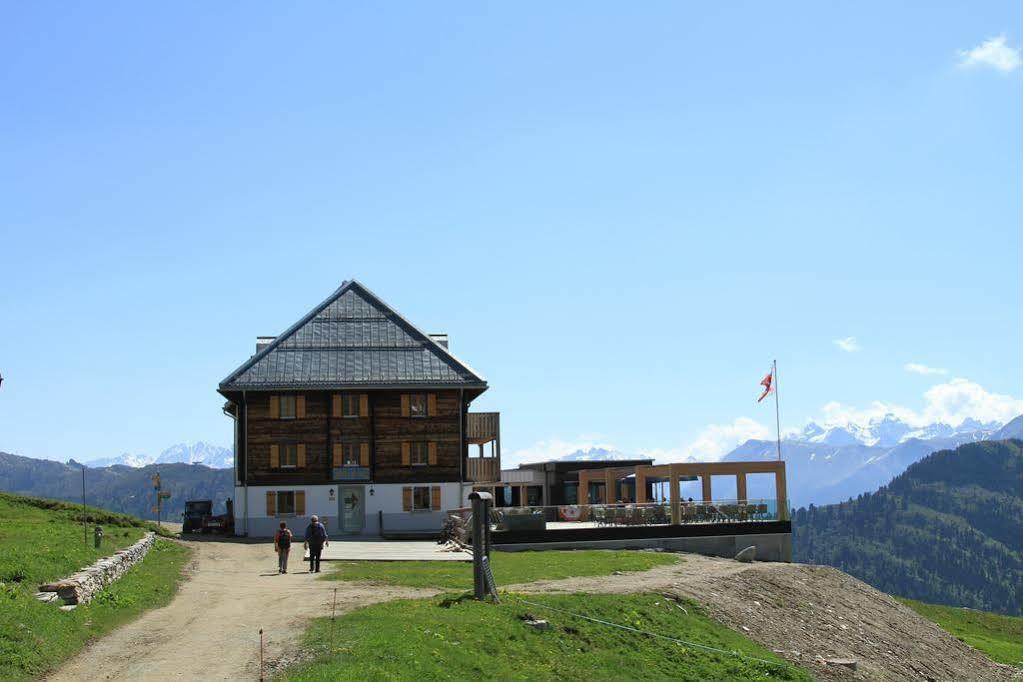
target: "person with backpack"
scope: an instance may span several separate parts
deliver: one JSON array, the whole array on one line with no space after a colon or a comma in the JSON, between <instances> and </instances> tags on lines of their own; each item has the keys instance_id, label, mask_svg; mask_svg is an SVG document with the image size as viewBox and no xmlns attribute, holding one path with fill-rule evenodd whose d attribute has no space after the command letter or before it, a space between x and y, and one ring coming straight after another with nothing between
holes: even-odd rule
<instances>
[{"instance_id":1,"label":"person with backpack","mask_svg":"<svg viewBox=\"0 0 1023 682\"><path fill-rule=\"evenodd\" d=\"M279 574L287 574L288 559L293 536L292 532L288 529L286 523L282 521L274 539L275 549L278 555Z\"/></svg>"},{"instance_id":2,"label":"person with backpack","mask_svg":"<svg viewBox=\"0 0 1023 682\"><path fill-rule=\"evenodd\" d=\"M304 546L309 550L309 572L320 572L320 558L323 547L329 544L327 533L325 526L319 522L318 516L313 515L305 531L305 541Z\"/></svg>"}]
</instances>

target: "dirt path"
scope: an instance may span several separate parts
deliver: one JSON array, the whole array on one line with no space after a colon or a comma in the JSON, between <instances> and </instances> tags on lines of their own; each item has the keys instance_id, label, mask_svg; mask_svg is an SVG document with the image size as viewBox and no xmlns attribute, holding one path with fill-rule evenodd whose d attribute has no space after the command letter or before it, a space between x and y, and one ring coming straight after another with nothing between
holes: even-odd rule
<instances>
[{"instance_id":1,"label":"dirt path","mask_svg":"<svg viewBox=\"0 0 1023 682\"><path fill-rule=\"evenodd\" d=\"M533 592L580 592L597 593L660 592L691 598L704 605L712 616L794 663L810 670L817 680L1022 680L1023 672L995 663L889 596L844 573L828 567L777 563L744 564L730 560L686 554L682 564L660 567L642 573L548 581L507 586L508 591ZM822 663L822 659L856 659L857 670Z\"/></svg>"},{"instance_id":2,"label":"dirt path","mask_svg":"<svg viewBox=\"0 0 1023 682\"><path fill-rule=\"evenodd\" d=\"M285 576L276 574L276 557L268 543L248 544L224 541L199 541L187 543L197 551L186 571L186 579L170 605L149 612L97 641L48 678L53 681L108 680L259 680L259 628L265 631L267 670L277 670L298 658L298 641L309 619L330 614L334 587L338 588L337 599L338 613L381 601L407 597L431 596L435 591L321 580L302 571L306 565L292 557L292 572Z\"/></svg>"}]
</instances>

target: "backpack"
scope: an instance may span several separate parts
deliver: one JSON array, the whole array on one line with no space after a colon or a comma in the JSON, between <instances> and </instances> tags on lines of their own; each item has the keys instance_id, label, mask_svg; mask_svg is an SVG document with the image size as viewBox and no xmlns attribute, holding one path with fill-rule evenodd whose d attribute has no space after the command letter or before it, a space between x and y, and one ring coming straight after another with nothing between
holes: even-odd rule
<instances>
[{"instance_id":1,"label":"backpack","mask_svg":"<svg viewBox=\"0 0 1023 682\"><path fill-rule=\"evenodd\" d=\"M318 522L310 525L307 534L310 541L321 545L327 536L325 528L321 523Z\"/></svg>"},{"instance_id":2,"label":"backpack","mask_svg":"<svg viewBox=\"0 0 1023 682\"><path fill-rule=\"evenodd\" d=\"M278 530L278 537L277 542L278 546L282 549L289 549L292 541L291 534L289 530L285 529Z\"/></svg>"}]
</instances>

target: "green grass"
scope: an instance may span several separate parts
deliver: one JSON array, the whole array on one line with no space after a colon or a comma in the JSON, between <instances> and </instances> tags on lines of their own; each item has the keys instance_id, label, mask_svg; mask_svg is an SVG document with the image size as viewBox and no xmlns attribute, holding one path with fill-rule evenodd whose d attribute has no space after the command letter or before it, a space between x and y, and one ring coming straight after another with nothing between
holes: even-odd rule
<instances>
[{"instance_id":1,"label":"green grass","mask_svg":"<svg viewBox=\"0 0 1023 682\"><path fill-rule=\"evenodd\" d=\"M0 583L12 583L30 586L34 591L38 584L63 577L140 539L146 530L156 530L155 525L129 516L86 507L87 544L82 522L82 507L59 501L20 497L0 492L0 547L4 548L0 556ZM103 526L104 534L101 549L94 549L93 530L96 524Z\"/></svg>"},{"instance_id":2,"label":"green grass","mask_svg":"<svg viewBox=\"0 0 1023 682\"><path fill-rule=\"evenodd\" d=\"M1023 668L1023 618L1008 616L970 609L928 604L908 599L899 599L902 603L908 606L922 616L934 622L962 641L981 651L995 661Z\"/></svg>"},{"instance_id":3,"label":"green grass","mask_svg":"<svg viewBox=\"0 0 1023 682\"><path fill-rule=\"evenodd\" d=\"M89 544L84 543L81 521L81 508L62 502L19 497L0 493L0 663L0 680L29 679L40 675L75 653L88 641L139 615L143 610L169 603L190 550L175 543L160 539L143 561L89 603L69 612L62 612L56 605L40 603L33 596L39 584L64 577L137 540L152 525L129 516L93 509L87 510L89 521ZM105 535L101 549L94 549L91 532L96 523L103 526Z\"/></svg>"},{"instance_id":4,"label":"green grass","mask_svg":"<svg viewBox=\"0 0 1023 682\"><path fill-rule=\"evenodd\" d=\"M588 680L646 679L721 680L810 679L809 675L708 617L696 603L686 602L680 605L657 595L544 595L524 596L531 601L665 635L769 661L764 663L635 633L518 602L516 595L504 595L500 604L484 603L462 598L440 598L388 602L360 609L339 618L333 626L333 650L331 655L331 620L318 618L307 633L306 651L318 652L319 658L290 672L288 679L302 681L322 680L479 679L517 680L538 679ZM528 614L548 620L552 627L544 632L533 630L522 621Z\"/></svg>"},{"instance_id":5,"label":"green grass","mask_svg":"<svg viewBox=\"0 0 1023 682\"><path fill-rule=\"evenodd\" d=\"M584 576L609 575L616 571L629 572L647 570L654 567L681 561L675 554L634 551L574 550L570 551L514 552L495 552L491 553L492 571L498 586L545 580ZM366 581L415 587L432 587L460 590L472 589L472 562L439 561L393 562L330 562L333 570L326 578L350 581Z\"/></svg>"}]
</instances>

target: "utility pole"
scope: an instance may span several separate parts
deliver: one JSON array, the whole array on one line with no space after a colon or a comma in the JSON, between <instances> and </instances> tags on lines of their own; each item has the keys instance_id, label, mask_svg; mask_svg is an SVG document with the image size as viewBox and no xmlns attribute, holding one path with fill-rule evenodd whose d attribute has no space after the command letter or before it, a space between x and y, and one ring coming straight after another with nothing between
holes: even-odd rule
<instances>
[{"instance_id":1,"label":"utility pole","mask_svg":"<svg viewBox=\"0 0 1023 682\"><path fill-rule=\"evenodd\" d=\"M83 513L82 517L83 529L83 538L86 545L88 545L88 527L87 520L86 497L86 468L84 464L82 464L82 497Z\"/></svg>"}]
</instances>

